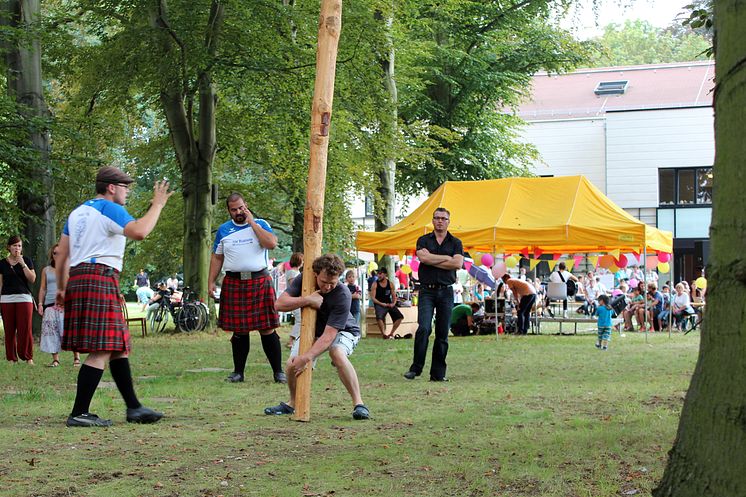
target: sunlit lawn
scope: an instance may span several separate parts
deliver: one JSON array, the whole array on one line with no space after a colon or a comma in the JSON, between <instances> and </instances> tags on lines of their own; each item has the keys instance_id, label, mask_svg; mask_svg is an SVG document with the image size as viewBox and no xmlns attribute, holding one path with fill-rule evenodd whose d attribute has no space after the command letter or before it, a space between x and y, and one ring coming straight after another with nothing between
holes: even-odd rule
<instances>
[{"instance_id":1,"label":"sunlit lawn","mask_svg":"<svg viewBox=\"0 0 746 497\"><path fill-rule=\"evenodd\" d=\"M308 424L262 414L263 408L286 398L286 387L274 384L257 335L253 337L246 383L232 385L223 381L232 366L227 333L171 334L145 338L134 332L132 362L138 393L144 404L163 410L167 417L157 425L130 425L124 421L124 406L107 372L93 402L92 411L115 422L111 429L69 429L63 425L75 395L76 374L70 353L63 353L61 368L47 368L48 356L36 350L37 366L0 364L0 496L225 496L244 495L267 496L590 496L647 495L660 477L676 429L680 407L695 363L699 335L640 335L614 336L609 352L596 350L593 336L452 337L448 359L450 383L403 379L411 360L412 340L362 340L352 359L358 371L364 398L374 418L368 422L352 421L350 401L326 355L320 360L313 379L312 418Z\"/></svg>"}]
</instances>

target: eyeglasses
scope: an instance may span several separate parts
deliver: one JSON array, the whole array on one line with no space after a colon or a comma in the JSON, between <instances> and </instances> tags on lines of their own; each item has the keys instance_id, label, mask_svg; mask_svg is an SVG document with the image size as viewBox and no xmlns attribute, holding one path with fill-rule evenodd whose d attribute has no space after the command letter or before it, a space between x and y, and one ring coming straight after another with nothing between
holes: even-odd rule
<instances>
[{"instance_id":1,"label":"eyeglasses","mask_svg":"<svg viewBox=\"0 0 746 497\"><path fill-rule=\"evenodd\" d=\"M449 219L448 217L434 216L433 219L435 221L449 221Z\"/></svg>"},{"instance_id":2,"label":"eyeglasses","mask_svg":"<svg viewBox=\"0 0 746 497\"><path fill-rule=\"evenodd\" d=\"M118 186L129 190L131 186L131 184L118 183L114 183L115 186Z\"/></svg>"}]
</instances>

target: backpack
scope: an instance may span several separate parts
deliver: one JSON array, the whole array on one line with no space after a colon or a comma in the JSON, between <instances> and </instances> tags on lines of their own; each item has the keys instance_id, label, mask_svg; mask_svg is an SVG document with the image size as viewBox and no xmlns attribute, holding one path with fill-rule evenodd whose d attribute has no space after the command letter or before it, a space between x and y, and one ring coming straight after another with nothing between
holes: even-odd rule
<instances>
[{"instance_id":1,"label":"backpack","mask_svg":"<svg viewBox=\"0 0 746 497\"><path fill-rule=\"evenodd\" d=\"M559 276L562 282L565 282L567 287L567 295L571 297L575 295L577 292L577 286L575 281L573 280L569 280L565 281L561 271L558 271Z\"/></svg>"}]
</instances>

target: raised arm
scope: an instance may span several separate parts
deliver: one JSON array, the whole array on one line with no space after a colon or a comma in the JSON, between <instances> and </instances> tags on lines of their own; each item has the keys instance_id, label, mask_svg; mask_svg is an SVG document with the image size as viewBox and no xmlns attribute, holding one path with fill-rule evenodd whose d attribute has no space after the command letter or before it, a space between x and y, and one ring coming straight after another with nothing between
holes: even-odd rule
<instances>
[{"instance_id":1,"label":"raised arm","mask_svg":"<svg viewBox=\"0 0 746 497\"><path fill-rule=\"evenodd\" d=\"M124 229L124 235L131 239L138 240L142 240L154 229L163 208L166 204L169 198L174 192L168 192L169 185L168 181L155 182L154 189L154 195L149 209L141 218L128 223Z\"/></svg>"}]
</instances>

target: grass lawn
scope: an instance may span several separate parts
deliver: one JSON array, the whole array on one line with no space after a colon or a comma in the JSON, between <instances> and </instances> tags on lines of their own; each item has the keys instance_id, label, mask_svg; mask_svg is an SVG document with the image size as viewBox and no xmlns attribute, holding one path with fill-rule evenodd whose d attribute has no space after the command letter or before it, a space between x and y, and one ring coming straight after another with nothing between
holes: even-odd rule
<instances>
[{"instance_id":1,"label":"grass lawn","mask_svg":"<svg viewBox=\"0 0 746 497\"><path fill-rule=\"evenodd\" d=\"M662 473L675 433L680 409L696 361L699 333L669 338L667 334L614 336L609 352L596 350L593 336L464 337L450 339L448 383L431 383L422 377L410 382L401 377L411 362L412 340L362 340L352 359L359 374L363 396L374 418L369 421L352 421L350 400L325 355L314 372L311 423L263 415L263 408L286 399L286 386L274 384L257 335L253 334L245 384L228 384L223 380L233 367L227 333L170 334L144 338L134 331L131 361L138 395L145 405L164 411L167 416L156 425L130 425L124 421L124 405L107 371L93 402L92 411L115 422L110 429L65 428L64 423L74 400L77 369L73 369L71 353L63 353L60 368L46 368L50 356L35 349L36 366L0 364L0 495L5 496L459 496L602 496L649 495ZM288 329L281 329L283 343Z\"/></svg>"}]
</instances>

